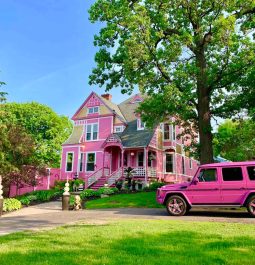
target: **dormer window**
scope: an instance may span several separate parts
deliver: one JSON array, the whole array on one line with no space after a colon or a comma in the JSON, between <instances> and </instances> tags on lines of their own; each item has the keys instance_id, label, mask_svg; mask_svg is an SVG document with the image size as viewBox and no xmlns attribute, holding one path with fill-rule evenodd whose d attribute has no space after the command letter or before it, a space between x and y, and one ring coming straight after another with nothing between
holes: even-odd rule
<instances>
[{"instance_id":1,"label":"dormer window","mask_svg":"<svg viewBox=\"0 0 255 265\"><path fill-rule=\"evenodd\" d=\"M141 98L137 98L132 102L135 103L139 103L143 100Z\"/></svg>"},{"instance_id":2,"label":"dormer window","mask_svg":"<svg viewBox=\"0 0 255 265\"><path fill-rule=\"evenodd\" d=\"M137 130L144 130L145 128L145 124L139 117L137 120Z\"/></svg>"},{"instance_id":3,"label":"dormer window","mask_svg":"<svg viewBox=\"0 0 255 265\"><path fill-rule=\"evenodd\" d=\"M99 113L99 107L98 106L96 107L92 107L88 108L88 114L95 114Z\"/></svg>"},{"instance_id":4,"label":"dormer window","mask_svg":"<svg viewBox=\"0 0 255 265\"><path fill-rule=\"evenodd\" d=\"M116 126L115 125L114 130L115 133L119 133L123 132L124 128L123 126Z\"/></svg>"}]
</instances>

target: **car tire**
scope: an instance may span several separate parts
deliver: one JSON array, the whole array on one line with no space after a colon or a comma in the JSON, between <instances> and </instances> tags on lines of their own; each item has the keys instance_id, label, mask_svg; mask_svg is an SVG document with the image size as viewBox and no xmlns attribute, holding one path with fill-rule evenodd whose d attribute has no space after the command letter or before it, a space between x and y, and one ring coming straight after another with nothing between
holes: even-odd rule
<instances>
[{"instance_id":1,"label":"car tire","mask_svg":"<svg viewBox=\"0 0 255 265\"><path fill-rule=\"evenodd\" d=\"M253 196L251 196L248 201L247 204L247 209L250 215L250 216L255 217L255 195Z\"/></svg>"},{"instance_id":2,"label":"car tire","mask_svg":"<svg viewBox=\"0 0 255 265\"><path fill-rule=\"evenodd\" d=\"M182 197L177 195L173 195L168 198L166 202L166 208L169 215L176 216L181 216L185 215L188 211L188 207L186 201Z\"/></svg>"}]
</instances>

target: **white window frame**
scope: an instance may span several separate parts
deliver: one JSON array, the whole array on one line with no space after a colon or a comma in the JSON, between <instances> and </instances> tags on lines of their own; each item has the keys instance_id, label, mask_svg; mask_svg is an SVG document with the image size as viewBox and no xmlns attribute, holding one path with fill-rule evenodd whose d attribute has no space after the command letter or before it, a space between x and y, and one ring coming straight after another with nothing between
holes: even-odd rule
<instances>
[{"instance_id":1,"label":"white window frame","mask_svg":"<svg viewBox=\"0 0 255 265\"><path fill-rule=\"evenodd\" d=\"M181 173L182 175L186 175L186 169L185 160L185 156L182 156L181 159L181 171L182 169Z\"/></svg>"},{"instance_id":2,"label":"white window frame","mask_svg":"<svg viewBox=\"0 0 255 265\"><path fill-rule=\"evenodd\" d=\"M86 124L86 138L85 136L86 142L94 141L97 141L99 138L99 123L90 123ZM93 139L94 128L95 124L97 127L97 138L95 139ZM91 135L91 139L87 139L87 134L90 133ZM88 131L89 126L91 126L91 127L90 131Z\"/></svg>"},{"instance_id":3,"label":"white window frame","mask_svg":"<svg viewBox=\"0 0 255 265\"><path fill-rule=\"evenodd\" d=\"M137 121L137 130L144 130L146 126L144 122L142 122L141 118L138 118Z\"/></svg>"},{"instance_id":4,"label":"white window frame","mask_svg":"<svg viewBox=\"0 0 255 265\"><path fill-rule=\"evenodd\" d=\"M171 139L172 141L176 141L176 126L172 124L171 127Z\"/></svg>"},{"instance_id":5,"label":"white window frame","mask_svg":"<svg viewBox=\"0 0 255 265\"><path fill-rule=\"evenodd\" d=\"M144 162L144 152L143 151L139 151L138 153L137 151L137 167L145 167ZM139 154L142 154L143 156L143 166L139 166Z\"/></svg>"},{"instance_id":6,"label":"white window frame","mask_svg":"<svg viewBox=\"0 0 255 265\"><path fill-rule=\"evenodd\" d=\"M74 160L74 152L73 151L71 152L66 152L65 168L65 172L72 172L73 172ZM72 166L70 171L69 170L67 171L67 164L68 158L68 154L72 154Z\"/></svg>"},{"instance_id":7,"label":"white window frame","mask_svg":"<svg viewBox=\"0 0 255 265\"><path fill-rule=\"evenodd\" d=\"M87 152L86 155L85 172L95 172L96 170L96 152ZM87 168L88 157L90 154L94 154L95 159L94 160L94 171L88 171Z\"/></svg>"},{"instance_id":8,"label":"white window frame","mask_svg":"<svg viewBox=\"0 0 255 265\"><path fill-rule=\"evenodd\" d=\"M162 127L163 127L163 137L164 141L176 141L176 126L172 124L170 124L164 123ZM165 138L165 126L168 126L169 130L169 132L168 139Z\"/></svg>"},{"instance_id":9,"label":"white window frame","mask_svg":"<svg viewBox=\"0 0 255 265\"><path fill-rule=\"evenodd\" d=\"M193 158L189 158L189 168L192 169L193 167L193 163L191 162L193 162L192 159Z\"/></svg>"},{"instance_id":10,"label":"white window frame","mask_svg":"<svg viewBox=\"0 0 255 265\"><path fill-rule=\"evenodd\" d=\"M86 153L82 152L80 153L79 166L79 172L84 172L84 168L85 154ZM82 169L81 167L82 165Z\"/></svg>"},{"instance_id":11,"label":"white window frame","mask_svg":"<svg viewBox=\"0 0 255 265\"><path fill-rule=\"evenodd\" d=\"M175 173L176 170L175 165L175 154L170 152L166 152L165 154L164 152L164 174L171 174ZM166 157L167 155L171 155L172 156L173 166L173 171L171 172L166 172Z\"/></svg>"},{"instance_id":12,"label":"white window frame","mask_svg":"<svg viewBox=\"0 0 255 265\"><path fill-rule=\"evenodd\" d=\"M119 133L123 132L124 128L124 126L114 126L114 133ZM120 129L118 132L117 129Z\"/></svg>"},{"instance_id":13,"label":"white window frame","mask_svg":"<svg viewBox=\"0 0 255 265\"><path fill-rule=\"evenodd\" d=\"M88 107L87 114L99 114L99 106L95 106L93 107Z\"/></svg>"}]
</instances>

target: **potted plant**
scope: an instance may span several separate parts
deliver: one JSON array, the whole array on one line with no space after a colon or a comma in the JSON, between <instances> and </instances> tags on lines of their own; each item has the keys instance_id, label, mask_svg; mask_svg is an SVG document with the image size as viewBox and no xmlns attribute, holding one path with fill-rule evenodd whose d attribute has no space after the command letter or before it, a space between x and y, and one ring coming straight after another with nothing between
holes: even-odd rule
<instances>
[{"instance_id":1,"label":"potted plant","mask_svg":"<svg viewBox=\"0 0 255 265\"><path fill-rule=\"evenodd\" d=\"M127 167L129 168L126 168L124 172L126 176L126 178L125 178L127 182L127 187L129 191L131 188L132 182L131 184L133 177L134 169L131 167Z\"/></svg>"}]
</instances>

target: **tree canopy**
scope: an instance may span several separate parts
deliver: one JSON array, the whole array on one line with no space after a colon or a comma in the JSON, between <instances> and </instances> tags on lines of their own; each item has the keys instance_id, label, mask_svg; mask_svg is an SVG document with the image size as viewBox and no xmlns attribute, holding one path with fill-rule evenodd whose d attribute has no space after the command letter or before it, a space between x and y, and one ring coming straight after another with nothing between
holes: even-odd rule
<instances>
[{"instance_id":1,"label":"tree canopy","mask_svg":"<svg viewBox=\"0 0 255 265\"><path fill-rule=\"evenodd\" d=\"M215 154L223 157L229 160L234 161L240 161L253 160L255 157L255 140L254 136L255 128L255 122L249 119L247 120L241 120L235 121L227 120L219 126L214 139L214 144Z\"/></svg>"},{"instance_id":2,"label":"tree canopy","mask_svg":"<svg viewBox=\"0 0 255 265\"><path fill-rule=\"evenodd\" d=\"M98 0L90 7L90 18L92 22L103 22L101 31L95 37L94 44L100 48L95 56L96 66L90 76L90 83L105 86L107 90L120 86L123 93L131 93L137 85L141 91L149 96L141 106L140 110L144 121L151 126L174 115L181 122L185 121L185 126L193 127L190 131L196 129L199 134L200 141L199 151L201 163L213 162L212 133L211 119L219 117L230 117L248 105L236 99L250 92L250 84L254 82L254 75L248 73L254 72L255 48L253 36L255 21L254 15L255 9L255 0L249 0L156 0L116 0L112 1ZM247 102L253 103L254 94L251 92L251 97L247 96Z\"/></svg>"},{"instance_id":3,"label":"tree canopy","mask_svg":"<svg viewBox=\"0 0 255 265\"><path fill-rule=\"evenodd\" d=\"M49 167L59 167L60 160L61 144L67 139L70 134L72 129L72 125L70 121L67 117L56 114L52 109L45 105L34 102L30 103L9 103L1 104L1 110L4 114L0 116L0 124L7 126L10 126L10 124L17 126L23 129L28 136L34 141L35 151L33 155L36 160L41 161L41 163Z\"/></svg>"}]
</instances>

